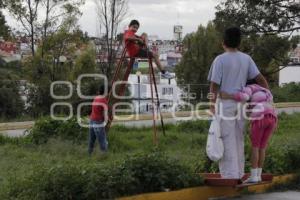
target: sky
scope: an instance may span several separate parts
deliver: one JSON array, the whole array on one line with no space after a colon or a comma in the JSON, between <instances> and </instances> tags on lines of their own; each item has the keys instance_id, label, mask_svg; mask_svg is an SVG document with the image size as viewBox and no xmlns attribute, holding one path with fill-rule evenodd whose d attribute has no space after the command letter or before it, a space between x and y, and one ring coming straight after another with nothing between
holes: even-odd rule
<instances>
[{"instance_id":1,"label":"sky","mask_svg":"<svg viewBox=\"0 0 300 200\"><path fill-rule=\"evenodd\" d=\"M214 19L215 7L221 0L129 0L129 14L120 27L120 31L124 30L132 18L140 21L141 25L139 32L145 32L151 35L158 35L162 39L173 39L173 26L179 24L183 26L184 35L197 30L197 28L200 24L205 25L209 21ZM99 36L99 31L97 23L95 0L86 0L85 5L81 9L83 14L79 21L79 25L83 31L87 31L92 36ZM6 11L6 16L8 24L11 25L15 24L14 20L8 16Z\"/></svg>"}]
</instances>

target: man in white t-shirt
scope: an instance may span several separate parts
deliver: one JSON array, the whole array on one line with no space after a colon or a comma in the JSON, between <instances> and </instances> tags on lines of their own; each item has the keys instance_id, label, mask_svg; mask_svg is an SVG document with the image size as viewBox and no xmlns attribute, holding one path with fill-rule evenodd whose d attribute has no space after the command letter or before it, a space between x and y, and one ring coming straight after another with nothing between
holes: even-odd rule
<instances>
[{"instance_id":1,"label":"man in white t-shirt","mask_svg":"<svg viewBox=\"0 0 300 200\"><path fill-rule=\"evenodd\" d=\"M221 116L221 120L220 124L221 128L221 133L224 145L224 157L220 160L219 165L220 172L223 178L242 178L244 174L244 164L245 160L244 153L244 121L243 113L241 109L242 105L232 100L226 100L221 98L217 98L219 92L225 92L229 94L234 94L241 90L246 84L248 80L254 79L257 83L263 87L268 88L268 84L265 78L259 71L256 65L250 56L238 50L241 40L241 29L233 27L226 30L223 37L223 45L225 52L222 54L216 57L210 69L208 79L210 82L210 93L212 97L211 100L212 105L210 109L213 114L217 110Z\"/></svg>"}]
</instances>

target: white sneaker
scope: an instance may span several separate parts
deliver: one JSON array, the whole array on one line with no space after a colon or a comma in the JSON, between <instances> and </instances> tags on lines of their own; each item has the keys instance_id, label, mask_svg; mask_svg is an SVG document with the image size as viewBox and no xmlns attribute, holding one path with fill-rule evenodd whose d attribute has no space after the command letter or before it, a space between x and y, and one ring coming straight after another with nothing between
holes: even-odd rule
<instances>
[{"instance_id":1,"label":"white sneaker","mask_svg":"<svg viewBox=\"0 0 300 200\"><path fill-rule=\"evenodd\" d=\"M162 73L161 76L166 79L172 79L176 77L169 72L167 71L164 72L166 73Z\"/></svg>"},{"instance_id":2,"label":"white sneaker","mask_svg":"<svg viewBox=\"0 0 300 200\"><path fill-rule=\"evenodd\" d=\"M258 178L258 182L262 182L262 180L261 176L256 177Z\"/></svg>"},{"instance_id":3,"label":"white sneaker","mask_svg":"<svg viewBox=\"0 0 300 200\"><path fill-rule=\"evenodd\" d=\"M257 170L257 174L258 180L260 183L262 180L262 176L261 178L262 172L262 168L258 168Z\"/></svg>"},{"instance_id":4,"label":"white sneaker","mask_svg":"<svg viewBox=\"0 0 300 200\"><path fill-rule=\"evenodd\" d=\"M255 169L251 169L251 174L249 178L248 179L243 182L245 183L258 183L259 181L258 173L258 169L256 167Z\"/></svg>"},{"instance_id":5,"label":"white sneaker","mask_svg":"<svg viewBox=\"0 0 300 200\"><path fill-rule=\"evenodd\" d=\"M259 177L255 176L253 177L251 176L242 183L258 183L259 181Z\"/></svg>"}]
</instances>

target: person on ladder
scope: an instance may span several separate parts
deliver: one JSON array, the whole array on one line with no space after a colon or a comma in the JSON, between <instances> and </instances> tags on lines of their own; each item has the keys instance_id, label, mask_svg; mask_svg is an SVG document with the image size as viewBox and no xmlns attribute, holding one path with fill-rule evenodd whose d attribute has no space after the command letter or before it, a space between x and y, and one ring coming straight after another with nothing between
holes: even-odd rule
<instances>
[{"instance_id":1,"label":"person on ladder","mask_svg":"<svg viewBox=\"0 0 300 200\"><path fill-rule=\"evenodd\" d=\"M136 35L136 33L140 27L140 23L136 20L132 20L129 25L128 30L125 31L124 36L125 46L130 57L149 58L153 58L155 63L161 72L163 78L170 79L174 78L174 76L164 69L159 59L159 55L151 51L147 48L148 38L146 33L144 33L140 36Z\"/></svg>"}]
</instances>

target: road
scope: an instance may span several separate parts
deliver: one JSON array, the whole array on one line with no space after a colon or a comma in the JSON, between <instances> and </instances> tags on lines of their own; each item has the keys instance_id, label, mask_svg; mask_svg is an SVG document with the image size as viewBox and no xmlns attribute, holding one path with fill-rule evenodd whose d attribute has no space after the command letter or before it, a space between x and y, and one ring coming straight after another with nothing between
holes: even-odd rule
<instances>
[{"instance_id":1,"label":"road","mask_svg":"<svg viewBox=\"0 0 300 200\"><path fill-rule=\"evenodd\" d=\"M227 200L299 200L300 198L300 192L290 191L286 191L288 192L282 192L270 193L264 194L252 195L248 195L241 197L226 199Z\"/></svg>"},{"instance_id":2,"label":"road","mask_svg":"<svg viewBox=\"0 0 300 200\"><path fill-rule=\"evenodd\" d=\"M123 121L119 121L112 124L114 124L123 125L129 127L147 127L152 126L152 120L147 120L143 120ZM14 137L16 137L26 135L26 132L27 128L19 128L21 129L6 130L2 130L2 132L0 128L0 134L9 136ZM277 108L277 112L280 113L284 112L288 114L292 114L298 112L300 112L300 107L291 107L287 108ZM177 118L165 118L164 121L165 124L174 124L180 121L188 120L190 118L184 117L179 117ZM31 122L23 122L9 123L9 126L13 127L13 124L16 124L17 126L24 127L31 127L34 122L30 121ZM160 124L160 120L159 121L158 119L157 124ZM196 119L195 117L192 119Z\"/></svg>"}]
</instances>

